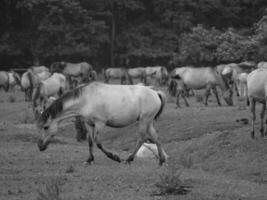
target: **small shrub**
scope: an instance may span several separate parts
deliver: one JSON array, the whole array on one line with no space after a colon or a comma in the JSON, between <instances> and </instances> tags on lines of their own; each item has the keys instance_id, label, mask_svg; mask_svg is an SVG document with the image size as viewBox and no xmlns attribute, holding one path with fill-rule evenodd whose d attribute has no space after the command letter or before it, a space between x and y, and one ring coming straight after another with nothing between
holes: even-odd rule
<instances>
[{"instance_id":1,"label":"small shrub","mask_svg":"<svg viewBox=\"0 0 267 200\"><path fill-rule=\"evenodd\" d=\"M9 102L12 103L16 102L16 100L15 96L11 95L9 97Z\"/></svg>"},{"instance_id":2,"label":"small shrub","mask_svg":"<svg viewBox=\"0 0 267 200\"><path fill-rule=\"evenodd\" d=\"M159 192L152 194L155 195L171 195L169 194L176 195L183 195L187 194L190 190L191 186L184 185L184 184L180 177L182 173L182 170L177 168L178 165L173 162L169 162L171 163L166 167L165 173L164 171L160 176L160 181L154 185L158 188Z\"/></svg>"},{"instance_id":3,"label":"small shrub","mask_svg":"<svg viewBox=\"0 0 267 200\"><path fill-rule=\"evenodd\" d=\"M37 200L63 200L63 198L61 196L62 181L58 178L57 178L49 180L45 185L45 188L42 190L38 190L38 193Z\"/></svg>"}]
</instances>

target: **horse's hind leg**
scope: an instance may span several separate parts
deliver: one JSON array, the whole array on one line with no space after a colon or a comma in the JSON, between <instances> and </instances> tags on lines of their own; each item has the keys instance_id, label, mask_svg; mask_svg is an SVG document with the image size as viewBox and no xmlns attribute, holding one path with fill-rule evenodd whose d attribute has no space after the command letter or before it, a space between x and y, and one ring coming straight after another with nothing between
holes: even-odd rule
<instances>
[{"instance_id":1,"label":"horse's hind leg","mask_svg":"<svg viewBox=\"0 0 267 200\"><path fill-rule=\"evenodd\" d=\"M254 99L251 98L250 102L251 104L252 120L252 125L251 138L254 139L255 137L255 119L256 121L255 107L256 103Z\"/></svg>"},{"instance_id":2,"label":"horse's hind leg","mask_svg":"<svg viewBox=\"0 0 267 200\"><path fill-rule=\"evenodd\" d=\"M146 123L140 122L139 123L139 131L140 137L137 142L136 145L135 149L134 150L129 156L126 160L127 163L129 163L133 161L136 154L140 148L143 144L146 138L146 134L148 127Z\"/></svg>"},{"instance_id":3,"label":"horse's hind leg","mask_svg":"<svg viewBox=\"0 0 267 200\"><path fill-rule=\"evenodd\" d=\"M102 123L96 123L93 129L93 137L96 144L99 149L109 158L115 161L120 162L121 162L121 160L119 156L111 152L104 148L104 147L101 143L98 138L98 133L103 130L104 126L104 124Z\"/></svg>"},{"instance_id":4,"label":"horse's hind leg","mask_svg":"<svg viewBox=\"0 0 267 200\"><path fill-rule=\"evenodd\" d=\"M264 119L266 107L266 103L265 102L262 106L262 109L260 115L260 122L261 128L260 129L261 137L264 137L264 124L263 126L264 122Z\"/></svg>"},{"instance_id":5,"label":"horse's hind leg","mask_svg":"<svg viewBox=\"0 0 267 200\"><path fill-rule=\"evenodd\" d=\"M162 147L160 142L159 141L158 135L154 127L153 122L151 122L149 126L148 131L150 137L153 143L155 143L157 147L159 156L159 165L161 166L166 160L165 156L164 156Z\"/></svg>"}]
</instances>

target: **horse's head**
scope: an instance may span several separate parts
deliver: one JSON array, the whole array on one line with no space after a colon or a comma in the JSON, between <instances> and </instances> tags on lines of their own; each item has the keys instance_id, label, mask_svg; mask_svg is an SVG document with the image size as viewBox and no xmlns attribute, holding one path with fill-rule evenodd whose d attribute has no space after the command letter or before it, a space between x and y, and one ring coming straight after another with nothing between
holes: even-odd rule
<instances>
[{"instance_id":1,"label":"horse's head","mask_svg":"<svg viewBox=\"0 0 267 200\"><path fill-rule=\"evenodd\" d=\"M52 117L51 112L49 109L47 109L43 111L39 110L35 110L35 114L36 122L37 127L41 135L41 136L38 142L38 146L40 151L44 151L47 147L50 142L51 138L53 138L57 132L58 128L58 122Z\"/></svg>"}]
</instances>

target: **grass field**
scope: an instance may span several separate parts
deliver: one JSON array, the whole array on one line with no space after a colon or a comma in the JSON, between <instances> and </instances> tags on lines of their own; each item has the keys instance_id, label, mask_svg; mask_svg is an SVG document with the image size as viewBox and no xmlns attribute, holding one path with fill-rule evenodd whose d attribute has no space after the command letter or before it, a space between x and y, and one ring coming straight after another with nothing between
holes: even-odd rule
<instances>
[{"instance_id":1,"label":"grass field","mask_svg":"<svg viewBox=\"0 0 267 200\"><path fill-rule=\"evenodd\" d=\"M156 127L159 133L164 149L169 156L168 165L159 168L157 160L136 160L130 165L115 162L107 158L95 147L94 151L96 161L90 166L82 165L88 155L88 147L87 142L80 143L76 142L74 125L71 120L65 122L61 125L60 132L53 143L43 152L39 151L36 144L38 137L29 103L24 102L23 94L19 92L11 92L7 93L0 91L0 200L31 199L51 199L74 200L78 199L87 200L95 199L100 200L110 199L123 200L177 199L186 200L267 200L267 140L259 137L259 115L257 115L257 131L255 140L250 140L250 122L246 125L239 119L250 119L250 110L239 110L237 106L229 107L225 105L218 107L213 96L209 102L209 106L205 107L201 102L197 102L195 96L189 99L190 107L186 108L181 100L182 108L175 109L174 100L170 97L163 113L156 123ZM104 145L118 153L122 158L126 158L134 146L138 136L136 124L126 128L118 129L107 128L101 136ZM154 185L160 181L162 176L167 174L172 170L178 173L181 184L189 185L191 191L183 195L166 195L162 196L156 195L160 189Z\"/></svg>"}]
</instances>

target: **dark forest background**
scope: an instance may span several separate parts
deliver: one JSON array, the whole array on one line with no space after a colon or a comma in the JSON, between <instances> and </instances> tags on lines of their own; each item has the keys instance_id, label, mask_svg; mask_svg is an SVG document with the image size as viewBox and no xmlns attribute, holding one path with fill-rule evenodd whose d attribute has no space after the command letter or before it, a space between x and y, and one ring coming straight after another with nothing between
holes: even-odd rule
<instances>
[{"instance_id":1,"label":"dark forest background","mask_svg":"<svg viewBox=\"0 0 267 200\"><path fill-rule=\"evenodd\" d=\"M34 64L49 65L53 62L63 60L71 62L88 61L98 70L103 67L126 67L160 65L164 65L169 67L193 64L197 66L215 65L221 63L238 62L248 60L258 61L267 60L267 0L262 0L0 0L0 63L1 69L12 67L27 67Z\"/></svg>"}]
</instances>

